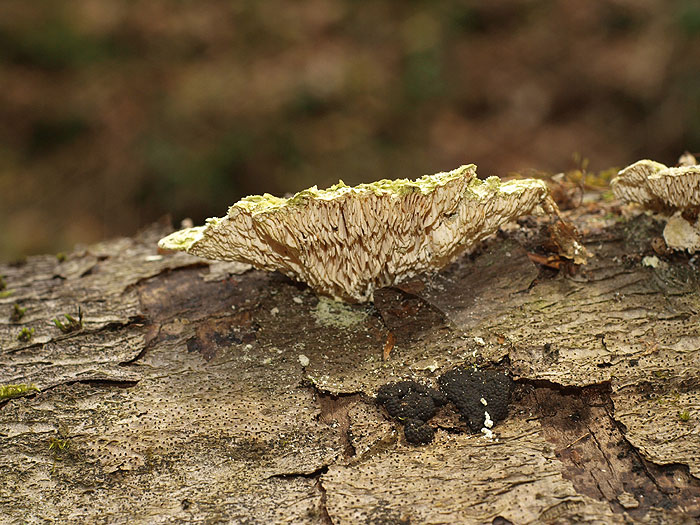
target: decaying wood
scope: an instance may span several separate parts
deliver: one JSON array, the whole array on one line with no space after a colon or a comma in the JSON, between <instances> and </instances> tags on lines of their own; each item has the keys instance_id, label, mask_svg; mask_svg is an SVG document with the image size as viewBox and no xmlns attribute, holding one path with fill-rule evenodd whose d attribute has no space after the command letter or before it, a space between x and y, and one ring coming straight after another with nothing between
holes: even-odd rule
<instances>
[{"instance_id":1,"label":"decaying wood","mask_svg":"<svg viewBox=\"0 0 700 525\"><path fill-rule=\"evenodd\" d=\"M700 284L696 257L653 252L663 226L647 215L623 217L615 207L595 202L568 213L593 256L585 267L574 268L564 262L540 265L548 239L546 219L522 221L436 275L376 291L374 305L346 305L315 297L308 289L279 275L213 265L184 254L158 254L155 243L165 231L155 227L133 239L118 240L78 250L62 262L50 255L0 267L7 288L0 300L0 384L36 385L22 397L0 400L0 523L78 522L389 523L660 523L693 523L700 515ZM494 427L494 440L469 433L447 408L431 422L439 428L434 443L419 447L407 446L400 430L371 400L379 385L401 378L414 378L434 385L436 376L458 363L509 369L518 383L510 418ZM51 320L79 310L83 313L82 328L65 334ZM29 342L16 338L23 327L35 330ZM21 319L11 320L14 304L27 309Z\"/></svg>"}]
</instances>

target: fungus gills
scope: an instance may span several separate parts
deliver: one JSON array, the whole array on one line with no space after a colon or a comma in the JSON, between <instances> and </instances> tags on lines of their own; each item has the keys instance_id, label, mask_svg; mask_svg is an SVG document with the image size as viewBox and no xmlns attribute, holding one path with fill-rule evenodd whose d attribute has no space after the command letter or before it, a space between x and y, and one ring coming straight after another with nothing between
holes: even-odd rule
<instances>
[{"instance_id":1,"label":"fungus gills","mask_svg":"<svg viewBox=\"0 0 700 525\"><path fill-rule=\"evenodd\" d=\"M326 190L313 187L286 199L267 194L247 197L230 207L226 217L208 219L206 225L178 231L160 240L161 249L185 251L204 258L248 263L259 269L277 270L291 278L305 282L318 293L349 302L372 301L375 288L396 284L425 271L435 271L450 263L461 253L497 231L501 225L541 208L554 214L556 207L543 180L516 180L504 182L494 176L483 181L477 178L475 165L467 165L449 172L425 176L413 181L405 179L383 180L348 188L342 181Z\"/></svg>"}]
</instances>

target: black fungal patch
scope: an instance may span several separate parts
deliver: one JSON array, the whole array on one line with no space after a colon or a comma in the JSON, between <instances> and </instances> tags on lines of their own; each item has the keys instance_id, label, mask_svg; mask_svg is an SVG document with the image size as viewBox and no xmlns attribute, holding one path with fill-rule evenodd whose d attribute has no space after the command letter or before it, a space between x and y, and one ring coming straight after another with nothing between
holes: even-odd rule
<instances>
[{"instance_id":1,"label":"black fungal patch","mask_svg":"<svg viewBox=\"0 0 700 525\"><path fill-rule=\"evenodd\" d=\"M407 442L414 444L428 444L433 440L435 431L428 423L417 419L410 419L405 422L404 428L404 432Z\"/></svg>"},{"instance_id":2,"label":"black fungal patch","mask_svg":"<svg viewBox=\"0 0 700 525\"><path fill-rule=\"evenodd\" d=\"M405 436L408 442L414 444L426 444L433 440L434 431L426 422L435 415L439 407L446 403L446 398L441 392L411 380L399 382L382 385L377 394L377 400L387 411L390 415L403 423Z\"/></svg>"},{"instance_id":3,"label":"black fungal patch","mask_svg":"<svg viewBox=\"0 0 700 525\"><path fill-rule=\"evenodd\" d=\"M514 382L510 377L502 373L490 370L478 370L462 368L455 368L440 376L438 380L441 389L449 401L453 403L472 432L478 432L484 426L485 412L488 412L490 418L494 423L507 418L508 408L514 387Z\"/></svg>"},{"instance_id":4,"label":"black fungal patch","mask_svg":"<svg viewBox=\"0 0 700 525\"><path fill-rule=\"evenodd\" d=\"M515 382L508 376L497 371L455 368L439 377L440 391L430 388L415 381L408 380L382 385L377 394L377 401L386 409L390 416L400 421L404 426L404 432L407 442L416 445L431 443L434 437L434 428L427 423L437 412L439 407L449 402L453 404L472 432L479 432L484 425L486 411L494 423L506 418Z\"/></svg>"}]
</instances>

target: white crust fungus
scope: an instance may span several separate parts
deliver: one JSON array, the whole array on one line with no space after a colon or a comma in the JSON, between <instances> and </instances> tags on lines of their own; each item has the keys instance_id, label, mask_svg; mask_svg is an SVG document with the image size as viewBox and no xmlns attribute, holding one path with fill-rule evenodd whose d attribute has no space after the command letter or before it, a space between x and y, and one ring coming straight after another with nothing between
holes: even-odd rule
<instances>
[{"instance_id":1,"label":"white crust fungus","mask_svg":"<svg viewBox=\"0 0 700 525\"><path fill-rule=\"evenodd\" d=\"M637 203L650 210L673 216L670 217L664 230L664 239L669 247L679 250L687 250L691 252L700 250L700 220L697 215L700 208L700 167L694 157L686 153L682 158L678 167L668 167L660 163L649 160L641 160L621 170L616 178L611 181L613 192L617 198L629 203Z\"/></svg>"},{"instance_id":2,"label":"white crust fungus","mask_svg":"<svg viewBox=\"0 0 700 525\"><path fill-rule=\"evenodd\" d=\"M324 191L314 186L287 199L267 194L247 197L230 207L226 217L208 219L205 226L186 228L161 239L159 246L164 249L180 250L209 259L245 262L259 269L276 270L294 279L303 281L319 293L350 302L372 301L374 289L394 284L423 272L438 270L454 260L460 253L497 231L502 224L540 208L551 213L557 210L543 181L530 179L503 182L495 176L483 181L477 178L475 165L467 165L449 172L427 175L413 181L405 179L388 180L348 187L342 181Z\"/></svg>"},{"instance_id":3,"label":"white crust fungus","mask_svg":"<svg viewBox=\"0 0 700 525\"><path fill-rule=\"evenodd\" d=\"M492 426L493 428L493 422L490 417L490 416L486 410L484 413L484 425L481 430L482 434L488 439L492 439L493 437ZM482 397L482 401L484 401L483 399Z\"/></svg>"},{"instance_id":4,"label":"white crust fungus","mask_svg":"<svg viewBox=\"0 0 700 525\"><path fill-rule=\"evenodd\" d=\"M693 223L689 222L679 212L668 219L667 223L664 229L663 235L667 245L671 248L679 250L687 250L690 252L700 251L700 217Z\"/></svg>"}]
</instances>

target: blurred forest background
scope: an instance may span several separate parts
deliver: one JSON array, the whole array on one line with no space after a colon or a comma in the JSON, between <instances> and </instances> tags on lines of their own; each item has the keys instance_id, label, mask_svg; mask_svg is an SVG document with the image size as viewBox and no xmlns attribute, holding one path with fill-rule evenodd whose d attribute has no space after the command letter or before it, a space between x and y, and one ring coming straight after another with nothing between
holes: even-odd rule
<instances>
[{"instance_id":1,"label":"blurred forest background","mask_svg":"<svg viewBox=\"0 0 700 525\"><path fill-rule=\"evenodd\" d=\"M326 187L341 178L349 184L396 177L414 178L474 161L481 175L566 171L587 159L592 172L649 157L672 165L683 150L700 151L700 1L694 0L551 0L444 1L392 0L1 0L0 15L0 260L8 261L30 253L68 251L76 243L129 234L170 212L176 225L185 216L200 224L205 217L224 215L229 204L250 193L285 194L316 184Z\"/></svg>"}]
</instances>

